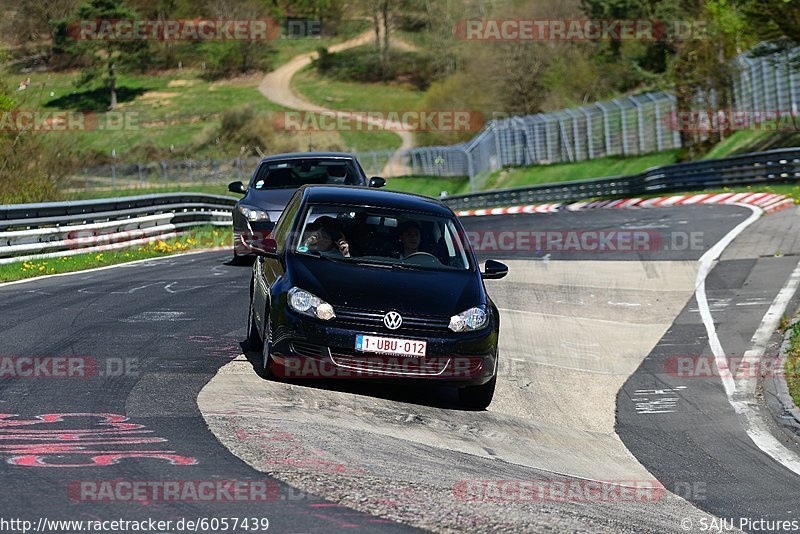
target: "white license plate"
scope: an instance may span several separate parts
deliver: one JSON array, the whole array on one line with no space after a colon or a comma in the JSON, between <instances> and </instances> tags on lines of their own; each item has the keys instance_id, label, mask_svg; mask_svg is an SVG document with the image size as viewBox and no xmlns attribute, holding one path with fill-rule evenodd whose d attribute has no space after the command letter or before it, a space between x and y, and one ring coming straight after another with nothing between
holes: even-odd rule
<instances>
[{"instance_id":1,"label":"white license plate","mask_svg":"<svg viewBox=\"0 0 800 534\"><path fill-rule=\"evenodd\" d=\"M426 341L375 336L358 334L356 337L355 350L360 351L414 357L424 357L426 354Z\"/></svg>"}]
</instances>

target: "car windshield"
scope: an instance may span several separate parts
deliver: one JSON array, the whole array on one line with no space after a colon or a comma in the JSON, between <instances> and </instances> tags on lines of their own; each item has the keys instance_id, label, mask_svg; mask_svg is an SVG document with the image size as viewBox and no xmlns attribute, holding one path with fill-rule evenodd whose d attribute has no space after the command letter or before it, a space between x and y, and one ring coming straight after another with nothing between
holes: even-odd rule
<instances>
[{"instance_id":1,"label":"car windshield","mask_svg":"<svg viewBox=\"0 0 800 534\"><path fill-rule=\"evenodd\" d=\"M302 158L304 159L283 160L266 162L261 165L252 181L252 187L258 190L286 188L297 188L305 184L363 185L359 174L351 161L344 159L322 158L318 159Z\"/></svg>"},{"instance_id":2,"label":"car windshield","mask_svg":"<svg viewBox=\"0 0 800 534\"><path fill-rule=\"evenodd\" d=\"M312 205L307 212L294 246L295 253L319 256L345 261L397 267L442 270L464 270L469 268L470 264L464 243L454 219L422 213L352 206Z\"/></svg>"}]
</instances>

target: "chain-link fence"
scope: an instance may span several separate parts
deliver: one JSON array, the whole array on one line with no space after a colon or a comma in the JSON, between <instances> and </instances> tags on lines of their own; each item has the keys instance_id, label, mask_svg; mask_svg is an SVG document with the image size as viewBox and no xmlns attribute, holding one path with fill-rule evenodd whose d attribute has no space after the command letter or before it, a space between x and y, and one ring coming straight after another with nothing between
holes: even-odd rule
<instances>
[{"instance_id":1,"label":"chain-link fence","mask_svg":"<svg viewBox=\"0 0 800 534\"><path fill-rule=\"evenodd\" d=\"M105 190L109 191L148 188L191 187L202 185L225 185L233 181L248 181L261 158L257 157L243 157L234 159L220 160L210 159L140 163L117 163L83 168L80 173L71 179L70 190ZM369 152L364 154L355 154L368 177L380 174L395 152L391 150Z\"/></svg>"},{"instance_id":2,"label":"chain-link fence","mask_svg":"<svg viewBox=\"0 0 800 534\"><path fill-rule=\"evenodd\" d=\"M489 174L503 167L584 161L609 156L633 156L681 147L680 131L676 126L676 100L674 95L660 91L605 101L570 109L490 121L471 141L459 145L419 147L396 154L390 150L356 153L368 176L379 175L391 167L394 173L445 177L469 176L472 190L480 189ZM217 161L213 160L110 165L84 169L83 176L77 177L77 187L117 189L164 185L215 184L247 179L255 168L258 158L238 158L233 160ZM732 87L734 101L731 110L755 113L784 112L796 116L800 107L800 74L797 61L790 61L788 54L760 57L742 55L735 61L739 68ZM698 97L698 103L702 108L704 99ZM712 93L711 108L715 107Z\"/></svg>"},{"instance_id":3,"label":"chain-link fence","mask_svg":"<svg viewBox=\"0 0 800 534\"><path fill-rule=\"evenodd\" d=\"M414 174L441 176L469 176L474 189L480 187L483 178L502 167L583 161L608 156L626 156L657 152L681 147L680 129L676 123L676 100L674 95L659 91L601 102L576 108L492 121L471 141L460 145L416 148L408 152ZM800 71L794 52L759 57L743 55L736 59L738 70L733 82L734 101L731 110L721 111L743 112L750 123L779 112L796 117L800 112ZM706 101L698 97L698 105ZM712 94L712 108L716 108Z\"/></svg>"}]
</instances>

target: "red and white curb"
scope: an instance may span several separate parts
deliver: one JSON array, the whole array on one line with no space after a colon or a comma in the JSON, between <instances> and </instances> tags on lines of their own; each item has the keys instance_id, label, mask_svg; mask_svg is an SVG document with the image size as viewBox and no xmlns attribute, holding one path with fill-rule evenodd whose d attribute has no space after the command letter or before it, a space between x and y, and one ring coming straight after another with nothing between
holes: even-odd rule
<instances>
[{"instance_id":1,"label":"red and white curb","mask_svg":"<svg viewBox=\"0 0 800 534\"><path fill-rule=\"evenodd\" d=\"M560 211L579 211L593 209L627 209L654 208L681 205L704 204L748 204L758 206L768 213L780 210L793 204L794 200L781 194L761 193L729 193L715 194L681 195L643 199L638 198L584 202L578 202L567 204L555 203L469 210L458 211L457 215L462 217L496 215L504 215L524 213L552 213Z\"/></svg>"}]
</instances>

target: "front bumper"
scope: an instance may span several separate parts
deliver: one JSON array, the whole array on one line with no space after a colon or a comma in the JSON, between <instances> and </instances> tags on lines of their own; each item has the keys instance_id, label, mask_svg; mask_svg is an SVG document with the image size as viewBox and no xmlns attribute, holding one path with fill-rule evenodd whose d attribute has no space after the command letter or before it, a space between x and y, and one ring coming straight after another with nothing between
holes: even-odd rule
<instances>
[{"instance_id":1,"label":"front bumper","mask_svg":"<svg viewBox=\"0 0 800 534\"><path fill-rule=\"evenodd\" d=\"M272 341L272 357L276 365L276 373L286 378L381 380L390 381L435 382L441 385L471 386L485 384L495 375L497 363L497 332L490 327L477 332L457 333L447 331L403 329L392 331L338 324L302 316L286 309L280 323L273 324ZM354 350L356 334L364 334L427 341L426 357L391 356Z\"/></svg>"}]
</instances>

